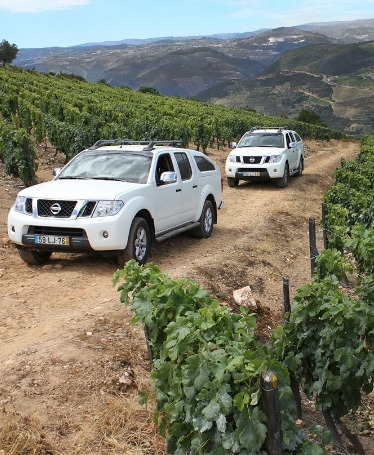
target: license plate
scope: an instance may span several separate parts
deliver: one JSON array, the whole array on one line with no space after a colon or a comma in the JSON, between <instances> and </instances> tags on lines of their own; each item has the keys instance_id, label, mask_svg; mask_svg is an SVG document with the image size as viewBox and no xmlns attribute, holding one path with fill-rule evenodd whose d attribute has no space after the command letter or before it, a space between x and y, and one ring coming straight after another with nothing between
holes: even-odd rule
<instances>
[{"instance_id":1,"label":"license plate","mask_svg":"<svg viewBox=\"0 0 374 455\"><path fill-rule=\"evenodd\" d=\"M35 244L52 245L70 246L70 237L58 236L40 235L36 235L35 234L34 239Z\"/></svg>"},{"instance_id":2,"label":"license plate","mask_svg":"<svg viewBox=\"0 0 374 455\"><path fill-rule=\"evenodd\" d=\"M243 172L242 175L248 177L253 177L260 176L260 172Z\"/></svg>"}]
</instances>

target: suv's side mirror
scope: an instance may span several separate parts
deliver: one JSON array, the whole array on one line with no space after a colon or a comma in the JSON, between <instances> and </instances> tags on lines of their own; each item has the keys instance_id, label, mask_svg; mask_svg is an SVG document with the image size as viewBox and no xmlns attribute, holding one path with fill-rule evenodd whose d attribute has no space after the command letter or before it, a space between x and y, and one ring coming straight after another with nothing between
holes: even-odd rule
<instances>
[{"instance_id":1,"label":"suv's side mirror","mask_svg":"<svg viewBox=\"0 0 374 455\"><path fill-rule=\"evenodd\" d=\"M289 144L289 148L295 148L297 146L297 142L292 142Z\"/></svg>"},{"instance_id":2,"label":"suv's side mirror","mask_svg":"<svg viewBox=\"0 0 374 455\"><path fill-rule=\"evenodd\" d=\"M167 171L168 172L164 172L161 174L160 181L165 184L175 183L177 180L177 176L175 172Z\"/></svg>"},{"instance_id":3,"label":"suv's side mirror","mask_svg":"<svg viewBox=\"0 0 374 455\"><path fill-rule=\"evenodd\" d=\"M236 148L237 144L236 142L232 142L231 146L232 148Z\"/></svg>"}]
</instances>

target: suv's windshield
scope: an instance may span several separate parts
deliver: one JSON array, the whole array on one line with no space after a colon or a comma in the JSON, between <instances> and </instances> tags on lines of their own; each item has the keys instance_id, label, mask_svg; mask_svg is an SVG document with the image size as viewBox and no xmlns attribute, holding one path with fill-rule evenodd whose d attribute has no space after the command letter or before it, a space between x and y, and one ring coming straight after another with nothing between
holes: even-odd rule
<instances>
[{"instance_id":1,"label":"suv's windshield","mask_svg":"<svg viewBox=\"0 0 374 455\"><path fill-rule=\"evenodd\" d=\"M284 148L284 141L282 133L248 133L243 136L238 145L238 147L269 147Z\"/></svg>"},{"instance_id":2,"label":"suv's windshield","mask_svg":"<svg viewBox=\"0 0 374 455\"><path fill-rule=\"evenodd\" d=\"M86 152L82 153L72 160L66 168L58 175L58 179L92 179L115 180L126 181L136 183L146 183L148 178L149 171L151 163L151 155L121 152L120 153L110 152L106 153L101 151L99 152Z\"/></svg>"}]
</instances>

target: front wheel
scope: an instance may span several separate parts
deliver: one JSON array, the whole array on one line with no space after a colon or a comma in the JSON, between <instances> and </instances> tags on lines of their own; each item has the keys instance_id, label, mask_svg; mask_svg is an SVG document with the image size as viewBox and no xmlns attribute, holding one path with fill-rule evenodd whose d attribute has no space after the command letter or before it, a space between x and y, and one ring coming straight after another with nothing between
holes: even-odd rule
<instances>
[{"instance_id":1,"label":"front wheel","mask_svg":"<svg viewBox=\"0 0 374 455\"><path fill-rule=\"evenodd\" d=\"M128 261L132 259L136 260L138 264L143 265L146 261L149 253L150 245L150 232L149 227L147 223L143 218L139 217L135 217L131 226L129 233L128 242L126 247L123 251L118 258L118 263L121 267Z\"/></svg>"},{"instance_id":2,"label":"front wheel","mask_svg":"<svg viewBox=\"0 0 374 455\"><path fill-rule=\"evenodd\" d=\"M234 178L230 177L227 177L227 183L229 187L234 187L238 186L239 182L239 179Z\"/></svg>"},{"instance_id":3,"label":"front wheel","mask_svg":"<svg viewBox=\"0 0 374 455\"><path fill-rule=\"evenodd\" d=\"M24 249L19 248L21 249L18 249L18 253L21 259L26 263L32 265L41 265L47 262L50 258L52 253L50 252L38 250Z\"/></svg>"},{"instance_id":4,"label":"front wheel","mask_svg":"<svg viewBox=\"0 0 374 455\"><path fill-rule=\"evenodd\" d=\"M200 238L207 238L211 236L213 230L214 218L214 210L212 202L207 199L204 204L202 212L199 221L199 226L193 229L192 233L195 237Z\"/></svg>"},{"instance_id":5,"label":"front wheel","mask_svg":"<svg viewBox=\"0 0 374 455\"><path fill-rule=\"evenodd\" d=\"M284 174L282 178L277 179L277 186L280 188L285 188L288 186L289 180L289 167L287 163L286 162L284 170Z\"/></svg>"},{"instance_id":6,"label":"front wheel","mask_svg":"<svg viewBox=\"0 0 374 455\"><path fill-rule=\"evenodd\" d=\"M297 170L295 174L295 176L300 177L302 176L304 168L304 161L302 157L300 157L299 164Z\"/></svg>"}]
</instances>

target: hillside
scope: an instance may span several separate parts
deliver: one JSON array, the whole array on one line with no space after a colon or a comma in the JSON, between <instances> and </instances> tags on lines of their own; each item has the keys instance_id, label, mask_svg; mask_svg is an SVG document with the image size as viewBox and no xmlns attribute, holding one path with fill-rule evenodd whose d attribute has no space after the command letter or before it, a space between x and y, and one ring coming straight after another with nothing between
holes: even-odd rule
<instances>
[{"instance_id":1,"label":"hillside","mask_svg":"<svg viewBox=\"0 0 374 455\"><path fill-rule=\"evenodd\" d=\"M252 109L267 115L280 115L294 119L303 108L316 112L327 126L347 134L358 135L365 133L373 134L374 98L374 41L369 42L349 44L325 44L313 45L285 52L258 77L245 80L234 80L200 93L197 99L227 106Z\"/></svg>"},{"instance_id":2,"label":"hillside","mask_svg":"<svg viewBox=\"0 0 374 455\"><path fill-rule=\"evenodd\" d=\"M216 35L207 37L157 38L146 40L127 40L111 43L88 44L65 48L21 49L14 63L26 69L34 69L45 73L78 75L91 82L104 81L111 86L126 87L136 90L142 87L151 87L165 95L186 98L194 97L200 100L225 106L256 110L261 114L294 118L304 109L315 111L328 127L351 134L373 133L373 107L374 40L374 19L354 21L309 24L241 34Z\"/></svg>"},{"instance_id":3,"label":"hillside","mask_svg":"<svg viewBox=\"0 0 374 455\"><path fill-rule=\"evenodd\" d=\"M232 39L223 39L211 38L166 40L137 45L133 44L80 46L69 48L21 49L14 63L26 69L35 69L42 72L71 73L84 77L88 81L97 82L103 79L112 86L124 86L136 89L144 85L151 86L164 95L188 97L228 80L255 77L285 51L307 45L322 43L333 43L337 41L322 35L298 29L282 27L278 29L249 37Z\"/></svg>"}]
</instances>

